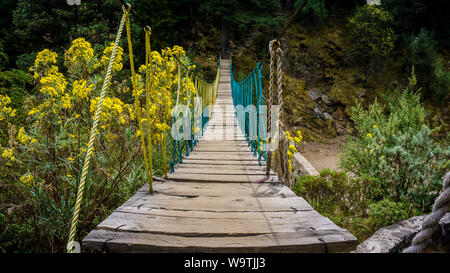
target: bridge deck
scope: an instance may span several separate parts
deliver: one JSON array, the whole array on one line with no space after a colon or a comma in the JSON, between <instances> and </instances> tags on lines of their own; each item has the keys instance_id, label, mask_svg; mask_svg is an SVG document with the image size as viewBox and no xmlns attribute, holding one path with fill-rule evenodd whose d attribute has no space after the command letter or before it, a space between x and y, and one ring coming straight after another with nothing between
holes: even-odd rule
<instances>
[{"instance_id":1,"label":"bridge deck","mask_svg":"<svg viewBox=\"0 0 450 273\"><path fill-rule=\"evenodd\" d=\"M230 111L232 104L229 68L229 61L223 59L216 105L223 108L222 116L216 108L204 135L191 154L176 166L175 172L169 175L170 182L154 182L154 195L148 194L148 185L143 186L138 192L115 211L84 238L82 248L114 252L331 252L352 250L356 245L356 238L347 231L337 226L327 218L320 215L302 198L297 196L287 187L278 181L276 176L272 175L269 181L262 183L250 183L264 176L264 161L261 167L251 152L237 124L234 113L224 113L227 106ZM224 136L222 140L217 140L218 135Z\"/></svg>"}]
</instances>

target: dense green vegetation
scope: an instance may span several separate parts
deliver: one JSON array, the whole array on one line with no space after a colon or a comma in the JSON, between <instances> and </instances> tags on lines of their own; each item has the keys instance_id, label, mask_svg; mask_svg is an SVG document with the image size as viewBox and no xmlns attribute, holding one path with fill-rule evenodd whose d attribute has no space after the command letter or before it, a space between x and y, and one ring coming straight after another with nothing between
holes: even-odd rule
<instances>
[{"instance_id":1,"label":"dense green vegetation","mask_svg":"<svg viewBox=\"0 0 450 273\"><path fill-rule=\"evenodd\" d=\"M344 170L353 174L349 179L345 172L322 171L319 176L306 176L300 177L295 187L296 192L306 198L315 208L352 232L361 240L365 239L379 228L419 214L428 213L442 186L442 178L448 168L450 149L447 144L434 141L431 136L432 130L425 123L426 112L420 101L420 97L415 89L416 80L413 73L409 85L404 91L396 91L387 98L389 102L386 109L376 101L366 110L357 102L352 109L352 119L355 124L356 135L343 147L340 164Z\"/></svg>"},{"instance_id":2,"label":"dense green vegetation","mask_svg":"<svg viewBox=\"0 0 450 273\"><path fill-rule=\"evenodd\" d=\"M319 211L363 239L380 227L428 211L442 184L441 176L449 168L450 86L450 22L447 15L448 6L445 0L382 0L381 7L367 6L363 0L310 0L280 39L286 57L283 65L285 98L284 123L294 131L301 130L306 141L326 141L337 136L349 139L342 152L341 164L344 172L323 171L319 177L301 177L295 189ZM81 79L94 86L88 99L97 97L104 71L94 66L115 37L122 10L119 0L81 0L81 6L71 6L61 0L5 0L0 3L0 252L55 252L64 250L81 166L81 156L72 161L72 152L81 155L81 147L87 142L86 135L92 123L88 100L73 102L82 117L77 123L71 119L61 120L58 115L72 118L74 113L59 105L57 115L38 119L28 113L43 100L40 80L30 71L39 53L48 48L57 55L51 63L67 81L67 89L73 90ZM236 79L243 79L259 60L263 62L264 91L267 96L268 64L268 42L278 36L289 16L302 4L303 0L234 1L200 0L128 0L134 10L152 29L152 49L158 51L177 44L185 48L185 63L195 63L198 71L211 81L214 77L217 57L231 55ZM133 152L140 146L136 137L136 124L130 121L127 131L116 119L110 133L121 142L102 140L92 167L83 214L80 219L79 239L143 184L142 158ZM123 69L116 70L110 96L132 105L129 63L126 40L121 40ZM76 39L84 37L92 48L91 63L75 71L65 58L65 53ZM131 17L136 63L140 65L144 60L144 33L138 21ZM161 147L154 146L154 175L162 175ZM318 90L329 100L311 99L310 90ZM43 181L39 186L29 187L33 178ZM124 110L124 118L128 122L131 114ZM31 146L32 139L40 140Z\"/></svg>"}]
</instances>

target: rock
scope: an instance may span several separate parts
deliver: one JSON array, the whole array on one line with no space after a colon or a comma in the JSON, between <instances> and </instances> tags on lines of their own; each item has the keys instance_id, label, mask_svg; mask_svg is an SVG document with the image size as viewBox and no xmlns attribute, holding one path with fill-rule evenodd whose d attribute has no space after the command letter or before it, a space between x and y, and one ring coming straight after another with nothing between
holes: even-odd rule
<instances>
[{"instance_id":1,"label":"rock","mask_svg":"<svg viewBox=\"0 0 450 273\"><path fill-rule=\"evenodd\" d=\"M324 95L320 92L321 91L315 88L308 90L308 93L312 100L314 100L314 101L322 97Z\"/></svg>"},{"instance_id":2,"label":"rock","mask_svg":"<svg viewBox=\"0 0 450 273\"><path fill-rule=\"evenodd\" d=\"M327 119L333 120L332 114L331 116L330 114L326 112L322 113L324 114L324 118Z\"/></svg>"},{"instance_id":3,"label":"rock","mask_svg":"<svg viewBox=\"0 0 450 273\"><path fill-rule=\"evenodd\" d=\"M420 216L416 216L400 222L396 224L381 228L375 232L372 236L357 246L356 250L351 252L358 253L389 253L402 251L406 247L410 245L413 238L422 228L423 221L427 215L422 215ZM438 223L440 228L436 230L433 236L433 243L440 245L448 245L450 241L449 235L450 229L450 212L447 212ZM440 240L435 243L434 239Z\"/></svg>"},{"instance_id":4,"label":"rock","mask_svg":"<svg viewBox=\"0 0 450 273\"><path fill-rule=\"evenodd\" d=\"M321 98L323 102L327 105L331 105L333 104L329 99L327 95L322 95L322 96Z\"/></svg>"},{"instance_id":5,"label":"rock","mask_svg":"<svg viewBox=\"0 0 450 273\"><path fill-rule=\"evenodd\" d=\"M336 131L337 135L341 136L344 135L345 135L346 131L344 127L338 123L337 123L336 127Z\"/></svg>"},{"instance_id":6,"label":"rock","mask_svg":"<svg viewBox=\"0 0 450 273\"><path fill-rule=\"evenodd\" d=\"M323 119L325 116L323 112L316 106L313 110L314 111L314 115L319 118Z\"/></svg>"},{"instance_id":7,"label":"rock","mask_svg":"<svg viewBox=\"0 0 450 273\"><path fill-rule=\"evenodd\" d=\"M447 212L441 219L439 223L440 228L443 239L443 243L446 244L450 244L450 212Z\"/></svg>"},{"instance_id":8,"label":"rock","mask_svg":"<svg viewBox=\"0 0 450 273\"><path fill-rule=\"evenodd\" d=\"M393 225L381 228L375 232L372 236L357 246L356 250L351 252L356 253L390 253L395 252L401 249L406 245L408 245L416 233L421 230L422 223L425 215L420 216L416 216Z\"/></svg>"},{"instance_id":9,"label":"rock","mask_svg":"<svg viewBox=\"0 0 450 273\"><path fill-rule=\"evenodd\" d=\"M365 95L365 93L364 92L360 92L358 96L358 98L364 97Z\"/></svg>"}]
</instances>

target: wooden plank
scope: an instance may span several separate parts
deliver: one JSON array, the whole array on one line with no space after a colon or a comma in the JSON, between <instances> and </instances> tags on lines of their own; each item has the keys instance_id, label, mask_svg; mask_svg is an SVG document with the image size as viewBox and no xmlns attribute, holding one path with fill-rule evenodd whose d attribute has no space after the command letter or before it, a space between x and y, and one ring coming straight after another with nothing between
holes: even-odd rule
<instances>
[{"instance_id":1,"label":"wooden plank","mask_svg":"<svg viewBox=\"0 0 450 273\"><path fill-rule=\"evenodd\" d=\"M162 194L156 194L152 195L147 192L138 192L120 207L138 207L144 211L150 209L163 209L168 210L191 211L229 212L283 212L296 212L304 210L313 210L311 206L301 197L273 197L229 196L217 196L213 197L207 196L199 196L195 197L189 196L173 196Z\"/></svg>"},{"instance_id":2,"label":"wooden plank","mask_svg":"<svg viewBox=\"0 0 450 273\"><path fill-rule=\"evenodd\" d=\"M189 182L154 182L153 186L155 193L171 196L193 197L204 196L214 197L223 196L238 197L242 196L257 197L279 197L284 198L297 196L287 187L281 183L260 183L256 184L246 183L233 183L229 184L223 183L209 183L193 182L187 181ZM148 184L146 184L140 188L139 191L144 193L144 195L139 195L139 199L148 192ZM137 200L135 197L133 200Z\"/></svg>"},{"instance_id":3,"label":"wooden plank","mask_svg":"<svg viewBox=\"0 0 450 273\"><path fill-rule=\"evenodd\" d=\"M221 168L207 168L203 167L205 168L177 168L176 171L177 174L204 174L225 175L231 175L229 174L238 175L255 175L264 176L265 174L265 170L252 170L238 169L240 170L233 169L235 170L229 169L228 170Z\"/></svg>"},{"instance_id":4,"label":"wooden plank","mask_svg":"<svg viewBox=\"0 0 450 273\"><path fill-rule=\"evenodd\" d=\"M249 152L249 153L240 154L240 153L236 154L228 153L216 153L196 152L194 149L194 152L190 153L189 158L188 156L189 159L212 160L225 160L229 161L233 160L240 161L257 161L258 159L252 156L254 155Z\"/></svg>"},{"instance_id":5,"label":"wooden plank","mask_svg":"<svg viewBox=\"0 0 450 273\"><path fill-rule=\"evenodd\" d=\"M201 164L220 165L233 165L242 166L255 165L259 166L259 165L258 161L247 161L227 160L216 160L200 159L184 158L182 164L186 163L193 164Z\"/></svg>"},{"instance_id":6,"label":"wooden plank","mask_svg":"<svg viewBox=\"0 0 450 273\"><path fill-rule=\"evenodd\" d=\"M241 253L282 252L317 253L326 252L349 251L353 249L356 244L356 239L351 237L345 232L341 230L325 230L321 231L303 230L297 232L283 233L275 233L260 235L240 237L232 237L228 236L218 237L192 237L142 233L108 231L104 230L94 230L85 237L82 242L83 248L93 249L97 251L118 252L141 252L145 253L158 252L208 252Z\"/></svg>"},{"instance_id":7,"label":"wooden plank","mask_svg":"<svg viewBox=\"0 0 450 273\"><path fill-rule=\"evenodd\" d=\"M244 152L253 153L250 148L246 145L240 146L241 147L235 146L225 146L227 145L218 146L203 144L203 145L196 147L195 150L197 152L208 152L225 153L223 152L232 153L239 153Z\"/></svg>"},{"instance_id":8,"label":"wooden plank","mask_svg":"<svg viewBox=\"0 0 450 273\"><path fill-rule=\"evenodd\" d=\"M265 171L265 164L258 165L223 165L203 164L190 164L189 162L185 162L181 164L177 164L175 167L176 172L179 168L181 170L185 168L193 169L196 168L202 168L200 169L207 168L211 168L229 171L238 170L258 170ZM261 162L264 163L264 161Z\"/></svg>"},{"instance_id":9,"label":"wooden plank","mask_svg":"<svg viewBox=\"0 0 450 273\"><path fill-rule=\"evenodd\" d=\"M97 229L116 231L135 232L178 235L185 236L244 236L285 232L295 232L299 230L310 229L312 224L315 230L324 229L331 229L336 226L331 221L312 210L308 211L297 212L298 216L297 218L293 212L287 213L282 213L278 212L272 213L242 213L217 213L193 212L187 211L183 214L172 210L172 214L166 211L152 211L146 212L141 209L133 207L124 207L115 211L104 221L97 226ZM303 221L298 221L300 216ZM214 217L210 215L214 213Z\"/></svg>"},{"instance_id":10,"label":"wooden plank","mask_svg":"<svg viewBox=\"0 0 450 273\"><path fill-rule=\"evenodd\" d=\"M168 175L168 179L176 181L198 181L207 182L236 183L253 183L257 181L261 180L265 178L264 174L257 175L253 175L227 174L229 175L223 174L201 174L189 173L191 174L185 173L172 173ZM270 178L262 183L277 182L278 178L275 176L271 176Z\"/></svg>"}]
</instances>

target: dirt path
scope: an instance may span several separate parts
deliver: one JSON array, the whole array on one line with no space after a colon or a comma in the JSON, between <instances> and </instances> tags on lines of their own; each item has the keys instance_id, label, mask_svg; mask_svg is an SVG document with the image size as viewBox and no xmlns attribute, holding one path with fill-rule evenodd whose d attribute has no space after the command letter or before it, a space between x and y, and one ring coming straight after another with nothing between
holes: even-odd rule
<instances>
[{"instance_id":1,"label":"dirt path","mask_svg":"<svg viewBox=\"0 0 450 273\"><path fill-rule=\"evenodd\" d=\"M322 169L326 168L338 170L337 164L339 160L338 155L340 151L343 141L342 139L336 138L330 143L326 143L306 142L303 149L302 153L305 158L316 168L316 170L320 172Z\"/></svg>"}]
</instances>

